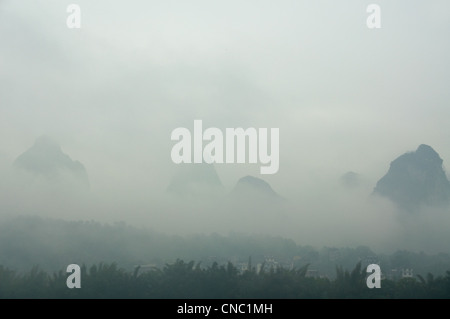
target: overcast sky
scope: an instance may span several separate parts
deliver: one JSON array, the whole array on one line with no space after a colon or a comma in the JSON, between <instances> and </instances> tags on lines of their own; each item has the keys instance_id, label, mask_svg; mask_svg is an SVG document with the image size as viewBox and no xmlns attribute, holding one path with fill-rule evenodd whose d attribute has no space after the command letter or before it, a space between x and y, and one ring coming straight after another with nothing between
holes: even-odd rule
<instances>
[{"instance_id":1,"label":"overcast sky","mask_svg":"<svg viewBox=\"0 0 450 319\"><path fill-rule=\"evenodd\" d=\"M64 152L86 165L93 191L121 190L124 197L135 193L164 192L176 167L170 157L172 130L178 127L192 128L194 119L202 119L204 127L280 127L280 168L278 174L262 176L279 192L288 197L318 191L348 171L359 172L373 184L385 174L391 161L404 152L414 150L422 143L432 146L444 160L444 166L450 167L450 104L450 2L446 0L418 1L373 1L381 6L381 29L368 29L366 25L368 1L311 0L307 1L199 1L102 1L0 0L0 161L7 164L32 145L35 139L44 134L51 136L60 143ZM216 169L225 186L230 189L244 175L259 175L259 164L251 165L218 165ZM81 29L67 29L67 7L72 2L81 6Z\"/></svg>"}]
</instances>

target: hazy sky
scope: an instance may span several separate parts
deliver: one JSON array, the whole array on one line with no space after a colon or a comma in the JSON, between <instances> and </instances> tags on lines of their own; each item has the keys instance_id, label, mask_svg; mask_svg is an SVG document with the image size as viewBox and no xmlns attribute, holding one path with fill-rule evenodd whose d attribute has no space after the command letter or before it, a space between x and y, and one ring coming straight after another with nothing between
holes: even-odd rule
<instances>
[{"instance_id":1,"label":"hazy sky","mask_svg":"<svg viewBox=\"0 0 450 319\"><path fill-rule=\"evenodd\" d=\"M234 1L120 1L0 0L0 163L8 165L40 136L46 134L56 139L67 154L86 165L93 192L118 191L123 198L163 193L176 169L170 158L172 129L183 126L192 129L194 119L202 119L205 127L280 127L280 168L278 174L262 176L280 193L288 197L313 197L350 170L367 177L370 189L384 175L393 159L423 143L433 146L450 168L450 104L450 2L446 0L418 1L323 1ZM251 165L219 165L215 168L228 190L244 175L259 175L259 164ZM67 29L67 7L72 2L81 6L81 29ZM372 2L381 6L381 29L367 29L367 7Z\"/></svg>"}]
</instances>

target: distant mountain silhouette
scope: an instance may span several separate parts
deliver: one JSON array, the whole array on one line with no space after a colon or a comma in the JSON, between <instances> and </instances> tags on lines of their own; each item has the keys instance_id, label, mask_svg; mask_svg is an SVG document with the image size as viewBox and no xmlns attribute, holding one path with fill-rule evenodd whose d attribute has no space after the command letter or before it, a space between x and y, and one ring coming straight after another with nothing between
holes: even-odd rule
<instances>
[{"instance_id":1,"label":"distant mountain silhouette","mask_svg":"<svg viewBox=\"0 0 450 319\"><path fill-rule=\"evenodd\" d=\"M259 178L248 175L239 179L237 183L232 192L232 193L237 194L249 195L250 192L252 196L253 195L259 195L271 197L277 197L278 195L267 182Z\"/></svg>"},{"instance_id":2,"label":"distant mountain silhouette","mask_svg":"<svg viewBox=\"0 0 450 319\"><path fill-rule=\"evenodd\" d=\"M422 206L435 206L448 205L450 198L450 185L442 166L443 161L435 150L427 145L421 144L415 152L407 152L391 162L389 170L386 175L379 180L374 190L374 193L388 198L394 202L400 207L409 211L415 211Z\"/></svg>"},{"instance_id":3,"label":"distant mountain silhouette","mask_svg":"<svg viewBox=\"0 0 450 319\"><path fill-rule=\"evenodd\" d=\"M63 181L69 183L77 183L82 186L89 187L89 182L87 173L83 165L78 161L73 161L69 156L62 152L60 145L50 138L45 136L42 136L35 141L34 145L19 156L17 158L14 162L14 167L19 170L44 177L47 181Z\"/></svg>"},{"instance_id":4,"label":"distant mountain silhouette","mask_svg":"<svg viewBox=\"0 0 450 319\"><path fill-rule=\"evenodd\" d=\"M240 178L231 193L235 197L246 198L257 199L255 198L264 199L282 199L282 197L275 192L269 184L265 181L259 178L251 176L246 176L241 178Z\"/></svg>"},{"instance_id":5,"label":"distant mountain silhouette","mask_svg":"<svg viewBox=\"0 0 450 319\"><path fill-rule=\"evenodd\" d=\"M178 171L172 179L167 189L168 193L182 197L198 197L216 195L220 194L224 192L224 188L217 173L213 164L200 163L196 164L179 164Z\"/></svg>"},{"instance_id":6,"label":"distant mountain silhouette","mask_svg":"<svg viewBox=\"0 0 450 319\"><path fill-rule=\"evenodd\" d=\"M265 221L267 229L283 228L292 221L289 216L288 210L289 204L287 200L276 192L273 189L267 182L257 177L251 176L246 176L239 179L234 187L227 197L227 205L229 213L227 218L231 218L236 223L242 223L242 225L253 225L258 228L254 221L260 219Z\"/></svg>"}]
</instances>

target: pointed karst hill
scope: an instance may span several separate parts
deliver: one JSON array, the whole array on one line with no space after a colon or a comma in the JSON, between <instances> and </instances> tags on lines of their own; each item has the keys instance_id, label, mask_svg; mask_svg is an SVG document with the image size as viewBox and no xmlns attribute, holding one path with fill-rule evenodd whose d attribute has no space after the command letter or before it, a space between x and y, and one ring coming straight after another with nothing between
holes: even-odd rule
<instances>
[{"instance_id":1,"label":"pointed karst hill","mask_svg":"<svg viewBox=\"0 0 450 319\"><path fill-rule=\"evenodd\" d=\"M379 180L374 190L374 193L388 198L394 202L401 208L411 211L416 210L422 206L439 206L448 205L450 200L450 184L442 166L443 161L438 154L431 146L421 144L415 152L409 152L402 155L390 163L390 167L386 175Z\"/></svg>"},{"instance_id":2,"label":"pointed karst hill","mask_svg":"<svg viewBox=\"0 0 450 319\"><path fill-rule=\"evenodd\" d=\"M78 161L73 160L63 152L59 144L47 136L42 136L37 139L32 147L31 147L19 156L17 158L14 162L14 167L18 170L36 176L41 177L48 182L53 183L62 183L66 185L79 186L86 188L90 187L87 173L83 165Z\"/></svg>"},{"instance_id":3,"label":"pointed karst hill","mask_svg":"<svg viewBox=\"0 0 450 319\"><path fill-rule=\"evenodd\" d=\"M167 193L184 198L189 197L206 197L223 194L224 188L217 173L213 164L199 163L194 164L179 164L177 172L172 179L167 189Z\"/></svg>"},{"instance_id":4,"label":"pointed karst hill","mask_svg":"<svg viewBox=\"0 0 450 319\"><path fill-rule=\"evenodd\" d=\"M269 184L265 181L259 178L251 176L246 176L241 178L240 178L231 193L232 196L237 198L254 199L282 200L283 198L275 192Z\"/></svg>"}]
</instances>

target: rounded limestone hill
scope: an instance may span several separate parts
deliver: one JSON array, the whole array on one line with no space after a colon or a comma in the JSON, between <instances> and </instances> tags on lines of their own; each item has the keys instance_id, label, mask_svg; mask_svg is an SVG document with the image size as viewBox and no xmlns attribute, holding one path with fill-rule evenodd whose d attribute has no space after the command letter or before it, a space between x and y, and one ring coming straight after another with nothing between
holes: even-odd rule
<instances>
[{"instance_id":1,"label":"rounded limestone hill","mask_svg":"<svg viewBox=\"0 0 450 319\"><path fill-rule=\"evenodd\" d=\"M416 151L403 154L391 162L388 172L377 182L374 193L388 198L398 205L401 208L412 211L424 206L447 206L450 202L450 183L442 166L443 162L438 153L430 146L423 144L418 147Z\"/></svg>"},{"instance_id":2,"label":"rounded limestone hill","mask_svg":"<svg viewBox=\"0 0 450 319\"><path fill-rule=\"evenodd\" d=\"M277 195L270 185L265 181L259 178L257 178L249 175L239 179L234 189L235 192L247 191L251 190L263 194L271 196L275 196Z\"/></svg>"}]
</instances>

